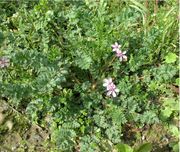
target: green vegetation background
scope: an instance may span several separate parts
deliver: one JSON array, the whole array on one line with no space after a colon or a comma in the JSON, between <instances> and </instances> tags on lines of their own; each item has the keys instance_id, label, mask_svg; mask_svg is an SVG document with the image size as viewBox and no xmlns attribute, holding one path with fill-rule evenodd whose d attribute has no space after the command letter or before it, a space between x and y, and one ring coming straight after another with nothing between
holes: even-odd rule
<instances>
[{"instance_id":1,"label":"green vegetation background","mask_svg":"<svg viewBox=\"0 0 180 152\"><path fill-rule=\"evenodd\" d=\"M42 0L38 1L0 1L0 57L7 57L10 61L10 67L0 69L0 95L1 99L0 124L0 141L2 145L0 149L4 150L12 144L8 137L17 132L20 135L13 137L19 139L15 151L24 151L28 149L32 151L68 151L93 152L112 151L119 152L178 151L178 92L179 80L178 51L179 47L178 42L178 1L174 0L163 1L159 0L154 1L120 0L86 0L82 1L70 0ZM117 98L106 97L105 90L102 85L103 78L112 77L120 92ZM128 62L119 62L114 56L111 45L117 41L122 46L122 50L127 51ZM37 130L45 131L39 145L29 145L31 137L34 141L37 135L41 135Z\"/></svg>"}]
</instances>

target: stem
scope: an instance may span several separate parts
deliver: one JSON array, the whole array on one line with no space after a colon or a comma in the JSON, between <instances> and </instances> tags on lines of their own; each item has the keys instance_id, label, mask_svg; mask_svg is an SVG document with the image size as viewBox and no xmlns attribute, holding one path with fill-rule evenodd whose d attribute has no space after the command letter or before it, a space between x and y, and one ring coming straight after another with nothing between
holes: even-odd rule
<instances>
[{"instance_id":1,"label":"stem","mask_svg":"<svg viewBox=\"0 0 180 152\"><path fill-rule=\"evenodd\" d=\"M76 83L77 82L79 85L80 83L80 81L76 78L74 74L72 75Z\"/></svg>"},{"instance_id":2,"label":"stem","mask_svg":"<svg viewBox=\"0 0 180 152\"><path fill-rule=\"evenodd\" d=\"M148 0L145 1L145 6L147 9L148 10L149 3ZM146 22L149 15L149 13L147 11L145 14L145 20Z\"/></svg>"},{"instance_id":3,"label":"stem","mask_svg":"<svg viewBox=\"0 0 180 152\"><path fill-rule=\"evenodd\" d=\"M110 62L108 62L104 65L100 71L100 73L104 73L102 72L109 67L113 62L115 60L116 56L114 56ZM93 81L91 88L93 90L95 90L97 85L97 81Z\"/></svg>"},{"instance_id":4,"label":"stem","mask_svg":"<svg viewBox=\"0 0 180 152\"><path fill-rule=\"evenodd\" d=\"M101 73L107 68L110 66L111 66L111 65L115 59L117 57L115 56L114 56L111 61L106 64L103 66L101 71L99 72Z\"/></svg>"},{"instance_id":5,"label":"stem","mask_svg":"<svg viewBox=\"0 0 180 152\"><path fill-rule=\"evenodd\" d=\"M160 0L155 0L154 10L154 14L157 14L158 8L158 1Z\"/></svg>"},{"instance_id":6,"label":"stem","mask_svg":"<svg viewBox=\"0 0 180 152\"><path fill-rule=\"evenodd\" d=\"M11 79L12 81L13 79L13 78L10 72L10 70L9 72L6 68L6 71L9 75Z\"/></svg>"}]
</instances>

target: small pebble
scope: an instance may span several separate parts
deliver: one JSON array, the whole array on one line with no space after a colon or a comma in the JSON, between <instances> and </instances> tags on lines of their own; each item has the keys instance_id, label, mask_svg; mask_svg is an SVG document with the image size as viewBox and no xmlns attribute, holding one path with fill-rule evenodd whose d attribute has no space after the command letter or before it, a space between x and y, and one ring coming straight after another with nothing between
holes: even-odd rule
<instances>
[{"instance_id":1,"label":"small pebble","mask_svg":"<svg viewBox=\"0 0 180 152\"><path fill-rule=\"evenodd\" d=\"M4 119L4 116L1 112L0 114L0 124L2 124Z\"/></svg>"},{"instance_id":2,"label":"small pebble","mask_svg":"<svg viewBox=\"0 0 180 152\"><path fill-rule=\"evenodd\" d=\"M12 121L7 121L6 124L9 130L11 130L13 126L13 125Z\"/></svg>"},{"instance_id":3,"label":"small pebble","mask_svg":"<svg viewBox=\"0 0 180 152\"><path fill-rule=\"evenodd\" d=\"M143 134L142 139L143 140L145 140L145 136Z\"/></svg>"}]
</instances>

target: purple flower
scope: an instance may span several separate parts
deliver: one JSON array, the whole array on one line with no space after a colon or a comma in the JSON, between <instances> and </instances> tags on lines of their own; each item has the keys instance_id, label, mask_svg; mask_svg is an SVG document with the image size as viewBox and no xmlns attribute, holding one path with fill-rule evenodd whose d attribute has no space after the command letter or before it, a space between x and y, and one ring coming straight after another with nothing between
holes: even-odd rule
<instances>
[{"instance_id":1,"label":"purple flower","mask_svg":"<svg viewBox=\"0 0 180 152\"><path fill-rule=\"evenodd\" d=\"M119 50L116 51L116 56L119 57L120 62L121 61L127 61L127 56L125 55L126 53L126 51L123 52Z\"/></svg>"},{"instance_id":2,"label":"purple flower","mask_svg":"<svg viewBox=\"0 0 180 152\"><path fill-rule=\"evenodd\" d=\"M0 68L8 67L10 64L10 60L9 59L5 57L1 57L0 60Z\"/></svg>"},{"instance_id":3,"label":"purple flower","mask_svg":"<svg viewBox=\"0 0 180 152\"><path fill-rule=\"evenodd\" d=\"M114 52L120 49L121 45L119 45L116 41L115 44L111 45L113 49Z\"/></svg>"},{"instance_id":4,"label":"purple flower","mask_svg":"<svg viewBox=\"0 0 180 152\"><path fill-rule=\"evenodd\" d=\"M103 82L104 82L103 85L105 88L106 86L107 96L111 96L112 95L114 97L116 97L119 91L119 89L117 89L115 85L112 81L112 78L107 78L109 79L104 79Z\"/></svg>"}]
</instances>

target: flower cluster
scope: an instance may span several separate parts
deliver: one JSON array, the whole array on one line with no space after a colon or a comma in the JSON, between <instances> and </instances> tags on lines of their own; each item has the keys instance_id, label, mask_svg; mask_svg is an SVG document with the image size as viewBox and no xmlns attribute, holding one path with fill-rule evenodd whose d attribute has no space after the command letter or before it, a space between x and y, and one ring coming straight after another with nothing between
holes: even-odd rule
<instances>
[{"instance_id":1,"label":"flower cluster","mask_svg":"<svg viewBox=\"0 0 180 152\"><path fill-rule=\"evenodd\" d=\"M9 59L5 57L1 57L0 60L0 68L4 68L9 66L10 64L10 63Z\"/></svg>"},{"instance_id":2,"label":"flower cluster","mask_svg":"<svg viewBox=\"0 0 180 152\"><path fill-rule=\"evenodd\" d=\"M115 84L112 82L112 78L107 78L109 79L104 79L104 81L103 86L106 87L107 95L107 96L111 96L112 95L114 97L116 97L119 91L119 89L117 89ZM111 45L112 47L112 51L116 53L116 55L119 59L121 61L127 61L126 51L122 52L121 49L121 45L119 45L116 41L115 44Z\"/></svg>"},{"instance_id":3,"label":"flower cluster","mask_svg":"<svg viewBox=\"0 0 180 152\"><path fill-rule=\"evenodd\" d=\"M112 51L116 53L116 55L119 59L121 61L127 61L127 56L125 55L126 53L126 51L122 52L121 49L121 45L119 45L116 41L115 44L112 45L112 49L114 49Z\"/></svg>"},{"instance_id":4,"label":"flower cluster","mask_svg":"<svg viewBox=\"0 0 180 152\"><path fill-rule=\"evenodd\" d=\"M104 81L103 86L106 87L107 92L107 96L111 96L112 95L114 97L116 97L119 91L119 89L117 89L115 84L112 82L112 78L107 78L109 79L104 79Z\"/></svg>"}]
</instances>

